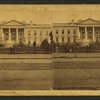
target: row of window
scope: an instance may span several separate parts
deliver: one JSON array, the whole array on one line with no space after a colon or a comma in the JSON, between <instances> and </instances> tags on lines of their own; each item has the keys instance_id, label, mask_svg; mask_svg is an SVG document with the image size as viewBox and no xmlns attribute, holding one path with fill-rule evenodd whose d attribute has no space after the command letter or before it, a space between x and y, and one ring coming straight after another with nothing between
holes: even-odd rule
<instances>
[{"instance_id":1,"label":"row of window","mask_svg":"<svg viewBox=\"0 0 100 100\"><path fill-rule=\"evenodd\" d=\"M74 28L73 33L74 34L76 34L76 30ZM70 30L68 28L67 33L70 34ZM62 34L66 33L65 32L65 30L62 30ZM60 31L56 30L56 34L60 33L58 32Z\"/></svg>"},{"instance_id":2,"label":"row of window","mask_svg":"<svg viewBox=\"0 0 100 100\"><path fill-rule=\"evenodd\" d=\"M28 31L28 35L31 35L31 31ZM37 31L34 31L34 35L38 34L37 33ZM42 35L42 31L40 31L40 35ZM46 35L48 35L48 31L46 31Z\"/></svg>"},{"instance_id":3,"label":"row of window","mask_svg":"<svg viewBox=\"0 0 100 100\"><path fill-rule=\"evenodd\" d=\"M31 34L32 33L28 33L29 37ZM37 33L34 33L34 35L37 35ZM39 34L42 35L42 33ZM46 35L48 35L47 33Z\"/></svg>"},{"instance_id":4,"label":"row of window","mask_svg":"<svg viewBox=\"0 0 100 100\"><path fill-rule=\"evenodd\" d=\"M9 35L8 31L6 34L5 32L5 35ZM16 35L16 33L12 33L14 34L10 34L12 35ZM19 33L19 35L23 35L23 33Z\"/></svg>"},{"instance_id":5,"label":"row of window","mask_svg":"<svg viewBox=\"0 0 100 100\"><path fill-rule=\"evenodd\" d=\"M42 40L44 39L40 38L40 42L44 41ZM28 43L29 44L32 42L29 40ZM34 39L35 43L37 40L38 39ZM48 42L48 38L44 38L47 40Z\"/></svg>"},{"instance_id":6,"label":"row of window","mask_svg":"<svg viewBox=\"0 0 100 100\"><path fill-rule=\"evenodd\" d=\"M56 37L56 42L58 43L59 40L58 39L60 38ZM68 37L68 43L70 43L70 41L71 37ZM64 36L63 38L62 36L62 42L66 41L65 40ZM73 36L73 41L76 42L76 38L74 37Z\"/></svg>"}]
</instances>

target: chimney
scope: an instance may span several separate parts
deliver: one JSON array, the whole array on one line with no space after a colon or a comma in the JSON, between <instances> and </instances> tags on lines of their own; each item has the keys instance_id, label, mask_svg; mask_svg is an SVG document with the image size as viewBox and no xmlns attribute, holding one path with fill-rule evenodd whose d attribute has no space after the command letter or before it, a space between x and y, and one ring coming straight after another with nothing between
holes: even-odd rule
<instances>
[{"instance_id":1,"label":"chimney","mask_svg":"<svg viewBox=\"0 0 100 100\"><path fill-rule=\"evenodd\" d=\"M32 25L32 21L30 21L30 25Z\"/></svg>"},{"instance_id":2,"label":"chimney","mask_svg":"<svg viewBox=\"0 0 100 100\"><path fill-rule=\"evenodd\" d=\"M72 23L74 23L74 19L72 19Z\"/></svg>"},{"instance_id":3,"label":"chimney","mask_svg":"<svg viewBox=\"0 0 100 100\"><path fill-rule=\"evenodd\" d=\"M74 19L72 19L72 22L74 22Z\"/></svg>"}]
</instances>

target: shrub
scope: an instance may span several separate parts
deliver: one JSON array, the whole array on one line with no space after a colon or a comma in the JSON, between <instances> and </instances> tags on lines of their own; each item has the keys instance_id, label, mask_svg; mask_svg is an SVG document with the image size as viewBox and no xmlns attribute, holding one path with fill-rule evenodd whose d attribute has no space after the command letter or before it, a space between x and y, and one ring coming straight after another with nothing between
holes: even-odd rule
<instances>
[{"instance_id":1,"label":"shrub","mask_svg":"<svg viewBox=\"0 0 100 100\"><path fill-rule=\"evenodd\" d=\"M45 39L44 39L41 44L42 49L43 49L47 51L48 51L50 46L47 40Z\"/></svg>"},{"instance_id":2,"label":"shrub","mask_svg":"<svg viewBox=\"0 0 100 100\"><path fill-rule=\"evenodd\" d=\"M34 40L33 45L33 47L36 47L36 42Z\"/></svg>"}]
</instances>

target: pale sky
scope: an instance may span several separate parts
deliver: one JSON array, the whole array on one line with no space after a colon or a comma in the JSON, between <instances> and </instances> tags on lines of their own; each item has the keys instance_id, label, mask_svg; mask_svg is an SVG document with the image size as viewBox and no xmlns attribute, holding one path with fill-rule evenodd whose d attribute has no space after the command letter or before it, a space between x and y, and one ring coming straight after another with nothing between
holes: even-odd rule
<instances>
[{"instance_id":1,"label":"pale sky","mask_svg":"<svg viewBox=\"0 0 100 100\"><path fill-rule=\"evenodd\" d=\"M29 23L31 20L34 23L41 24L58 23L65 23L70 22L73 18L76 21L81 19L83 20L88 18L92 18L98 20L100 20L100 4L96 5L90 5L86 4L88 5L0 5L0 22L3 21L9 21L13 19L14 19L18 21L25 21Z\"/></svg>"}]
</instances>

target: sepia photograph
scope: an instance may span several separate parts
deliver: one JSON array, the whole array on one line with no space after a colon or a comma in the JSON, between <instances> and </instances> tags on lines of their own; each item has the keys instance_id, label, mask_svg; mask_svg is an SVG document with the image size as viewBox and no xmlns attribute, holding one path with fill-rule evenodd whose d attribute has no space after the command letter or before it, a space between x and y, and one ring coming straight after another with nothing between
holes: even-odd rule
<instances>
[{"instance_id":1,"label":"sepia photograph","mask_svg":"<svg viewBox=\"0 0 100 100\"><path fill-rule=\"evenodd\" d=\"M39 91L38 95L42 93L47 95L53 95L55 94L60 95L60 90L64 91L64 95L68 94L69 96L75 93L78 95L82 93L76 91L81 91L84 96L83 91L87 91L100 90L100 6L99 4L90 4L92 5L84 4L78 4L48 5L38 5L34 4L28 5L15 4L5 5L1 4L0 7L0 14L1 12L0 19L0 94L4 93L4 91L15 91L13 92L20 91L17 93L25 95L24 93L31 95L33 95L33 92ZM25 92L21 92L22 90L27 91ZM32 92L28 92L29 90Z\"/></svg>"},{"instance_id":2,"label":"sepia photograph","mask_svg":"<svg viewBox=\"0 0 100 100\"><path fill-rule=\"evenodd\" d=\"M50 33L52 28L51 23L51 13L47 11L39 10L38 11L38 6L32 5L0 5L0 13L2 13L0 23L0 90L51 90L52 86L52 80L51 76L52 72L52 47L50 38L49 33Z\"/></svg>"},{"instance_id":3,"label":"sepia photograph","mask_svg":"<svg viewBox=\"0 0 100 100\"><path fill-rule=\"evenodd\" d=\"M86 6L82 5L72 5L70 6L66 5L68 6L63 9L65 10L59 9L61 10L54 11L53 16L53 31L52 29L53 35L53 42L55 42L55 45L53 45L53 89L56 90L99 90L100 88L100 76L99 78L100 71L100 67L99 69L100 63L100 37L99 33L100 31L100 22L99 18L100 14L100 5L93 6L91 5Z\"/></svg>"}]
</instances>

